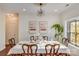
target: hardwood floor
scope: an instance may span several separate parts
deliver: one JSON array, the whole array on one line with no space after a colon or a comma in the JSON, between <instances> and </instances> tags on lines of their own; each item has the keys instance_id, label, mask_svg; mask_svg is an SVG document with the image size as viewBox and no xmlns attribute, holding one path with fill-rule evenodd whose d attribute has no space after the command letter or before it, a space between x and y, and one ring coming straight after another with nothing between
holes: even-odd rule
<instances>
[{"instance_id":1,"label":"hardwood floor","mask_svg":"<svg viewBox=\"0 0 79 59\"><path fill-rule=\"evenodd\" d=\"M0 56L7 56L7 54L11 48L12 47L6 46L6 48L4 50L0 51Z\"/></svg>"}]
</instances>

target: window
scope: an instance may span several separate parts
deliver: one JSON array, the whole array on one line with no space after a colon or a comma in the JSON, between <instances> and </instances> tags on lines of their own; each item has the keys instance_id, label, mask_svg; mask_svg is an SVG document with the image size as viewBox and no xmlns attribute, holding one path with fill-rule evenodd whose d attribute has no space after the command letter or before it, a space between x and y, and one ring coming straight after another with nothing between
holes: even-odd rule
<instances>
[{"instance_id":1,"label":"window","mask_svg":"<svg viewBox=\"0 0 79 59\"><path fill-rule=\"evenodd\" d=\"M72 21L68 22L68 27L67 25L68 29L67 35L70 40L70 43L75 44L73 45L79 46L79 20L74 20L76 21Z\"/></svg>"}]
</instances>

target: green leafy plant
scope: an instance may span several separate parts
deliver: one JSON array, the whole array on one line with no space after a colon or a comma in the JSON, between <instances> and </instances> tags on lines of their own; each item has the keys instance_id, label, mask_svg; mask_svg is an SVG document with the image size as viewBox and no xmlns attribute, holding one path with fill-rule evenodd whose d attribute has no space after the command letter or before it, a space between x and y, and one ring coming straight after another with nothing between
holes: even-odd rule
<instances>
[{"instance_id":1,"label":"green leafy plant","mask_svg":"<svg viewBox=\"0 0 79 59\"><path fill-rule=\"evenodd\" d=\"M54 28L55 30L55 39L56 37L58 41L60 38L60 36L61 38L64 31L64 29L62 25L58 24L54 24L54 26L53 24L51 28Z\"/></svg>"}]
</instances>

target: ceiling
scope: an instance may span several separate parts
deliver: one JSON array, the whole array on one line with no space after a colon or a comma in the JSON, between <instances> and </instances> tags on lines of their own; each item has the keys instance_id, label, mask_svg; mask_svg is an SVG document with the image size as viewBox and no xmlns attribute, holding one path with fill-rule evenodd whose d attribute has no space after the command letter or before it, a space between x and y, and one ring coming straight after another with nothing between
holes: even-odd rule
<instances>
[{"instance_id":1,"label":"ceiling","mask_svg":"<svg viewBox=\"0 0 79 59\"><path fill-rule=\"evenodd\" d=\"M37 4L31 3L0 3L0 9L1 9L5 12L10 12L23 13L32 14L36 14L39 9L39 6ZM69 8L75 5L79 5L74 3L75 4L69 4L69 6L67 6L67 3L45 3L44 7L43 5L42 8L45 14L59 14L63 12Z\"/></svg>"}]
</instances>

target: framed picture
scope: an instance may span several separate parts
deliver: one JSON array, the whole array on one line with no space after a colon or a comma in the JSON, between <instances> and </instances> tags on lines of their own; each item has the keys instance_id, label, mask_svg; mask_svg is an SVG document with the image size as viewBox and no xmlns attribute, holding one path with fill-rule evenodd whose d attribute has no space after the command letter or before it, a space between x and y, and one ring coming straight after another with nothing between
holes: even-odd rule
<instances>
[{"instance_id":1,"label":"framed picture","mask_svg":"<svg viewBox=\"0 0 79 59\"><path fill-rule=\"evenodd\" d=\"M48 22L46 21L40 21L39 24L39 30L42 31L47 31L48 27Z\"/></svg>"},{"instance_id":2,"label":"framed picture","mask_svg":"<svg viewBox=\"0 0 79 59\"><path fill-rule=\"evenodd\" d=\"M29 25L28 25L30 33L31 32L35 32L36 30L36 21L29 21Z\"/></svg>"}]
</instances>

